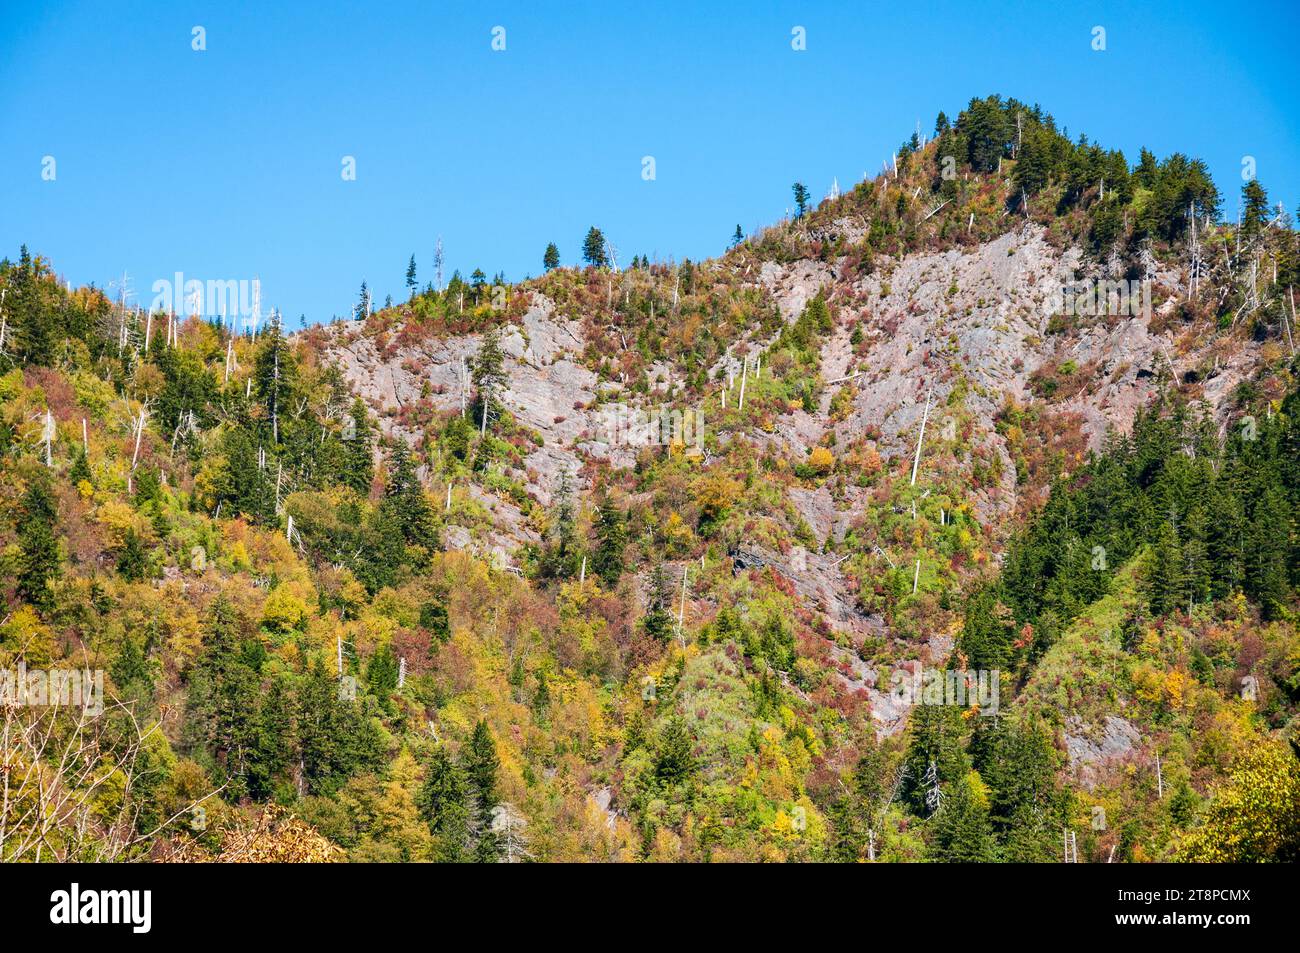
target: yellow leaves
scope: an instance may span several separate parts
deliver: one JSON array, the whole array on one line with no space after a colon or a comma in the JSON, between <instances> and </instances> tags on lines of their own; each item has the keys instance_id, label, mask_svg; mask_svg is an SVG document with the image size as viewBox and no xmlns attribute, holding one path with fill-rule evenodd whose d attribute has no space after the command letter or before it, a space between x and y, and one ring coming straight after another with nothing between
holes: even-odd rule
<instances>
[{"instance_id":1,"label":"yellow leaves","mask_svg":"<svg viewBox=\"0 0 1300 953\"><path fill-rule=\"evenodd\" d=\"M77 402L95 417L101 417L116 398L112 384L96 375L86 371L78 370L71 375L71 381Z\"/></svg>"},{"instance_id":2,"label":"yellow leaves","mask_svg":"<svg viewBox=\"0 0 1300 953\"><path fill-rule=\"evenodd\" d=\"M220 850L213 856L194 840L178 841L169 860L173 862L270 863L317 863L340 862L345 859L343 851L303 821L270 804L252 824L242 824L222 832Z\"/></svg>"},{"instance_id":3,"label":"yellow leaves","mask_svg":"<svg viewBox=\"0 0 1300 953\"><path fill-rule=\"evenodd\" d=\"M100 504L96 513L96 520L106 527L115 547L121 546L129 530L133 530L139 535L147 538L151 533L151 528L132 506L120 500L110 499Z\"/></svg>"},{"instance_id":4,"label":"yellow leaves","mask_svg":"<svg viewBox=\"0 0 1300 953\"><path fill-rule=\"evenodd\" d=\"M695 534L676 511L673 511L665 522L662 531L666 552L672 557L680 557L690 552L695 542Z\"/></svg>"},{"instance_id":5,"label":"yellow leaves","mask_svg":"<svg viewBox=\"0 0 1300 953\"><path fill-rule=\"evenodd\" d=\"M231 566L236 571L248 571L252 569L252 561L243 540L238 540L227 548L226 555Z\"/></svg>"},{"instance_id":6,"label":"yellow leaves","mask_svg":"<svg viewBox=\"0 0 1300 953\"><path fill-rule=\"evenodd\" d=\"M1191 678L1181 669L1171 669L1164 671L1147 664L1137 666L1133 676L1136 697L1141 701L1153 707L1172 712L1179 711L1185 708L1195 687Z\"/></svg>"},{"instance_id":7,"label":"yellow leaves","mask_svg":"<svg viewBox=\"0 0 1300 953\"><path fill-rule=\"evenodd\" d=\"M32 608L24 604L17 607L7 621L0 625L0 642L16 652L16 656L24 660L29 668L47 667L53 658L56 641L54 632L40 619Z\"/></svg>"},{"instance_id":8,"label":"yellow leaves","mask_svg":"<svg viewBox=\"0 0 1300 953\"><path fill-rule=\"evenodd\" d=\"M809 467L817 473L823 475L829 472L833 467L835 463L835 459L833 453L827 448L823 446L817 446L812 452L809 457L808 462Z\"/></svg>"},{"instance_id":9,"label":"yellow leaves","mask_svg":"<svg viewBox=\"0 0 1300 953\"><path fill-rule=\"evenodd\" d=\"M740 483L720 473L710 473L700 484L697 494L697 500L706 518L714 520L740 497L742 490Z\"/></svg>"},{"instance_id":10,"label":"yellow leaves","mask_svg":"<svg viewBox=\"0 0 1300 953\"><path fill-rule=\"evenodd\" d=\"M1194 862L1260 862L1292 859L1300 849L1300 764L1282 744L1265 743L1254 746L1234 771L1229 782L1215 792L1202 825L1191 831L1181 847L1182 859Z\"/></svg>"},{"instance_id":11,"label":"yellow leaves","mask_svg":"<svg viewBox=\"0 0 1300 953\"><path fill-rule=\"evenodd\" d=\"M286 638L305 630L308 618L308 610L304 601L290 592L288 586L282 585L272 591L264 603L261 627L274 637Z\"/></svg>"},{"instance_id":12,"label":"yellow leaves","mask_svg":"<svg viewBox=\"0 0 1300 953\"><path fill-rule=\"evenodd\" d=\"M853 400L857 393L856 387L851 383L847 383L833 396L829 409L829 416L834 421L839 422L848 418L853 408Z\"/></svg>"}]
</instances>

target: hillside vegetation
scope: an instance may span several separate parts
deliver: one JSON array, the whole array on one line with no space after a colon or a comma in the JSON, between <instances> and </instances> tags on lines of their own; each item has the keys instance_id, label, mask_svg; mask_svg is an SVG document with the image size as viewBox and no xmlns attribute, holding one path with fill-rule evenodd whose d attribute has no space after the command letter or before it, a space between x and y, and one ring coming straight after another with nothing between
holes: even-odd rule
<instances>
[{"instance_id":1,"label":"hillside vegetation","mask_svg":"<svg viewBox=\"0 0 1300 953\"><path fill-rule=\"evenodd\" d=\"M95 288L69 289L40 255L0 262L0 555L5 571L0 670L102 669L103 713L39 704L0 705L0 752L8 793L0 812L0 857L7 860L616 861L1014 861L1295 860L1300 853L1300 537L1300 408L1292 322L1300 249L1290 218L1251 180L1232 223L1203 163L1183 156L1129 158L1063 132L1040 108L990 96L904 143L886 171L814 206L796 185L798 212L706 261L615 263L595 228L582 267L562 267L548 249L543 275L515 284L479 273L421 290L411 262L406 300L287 336L274 320L249 336L210 322L134 311ZM938 670L996 694L945 705L897 691ZM610 422L664 412L702 425L638 442ZM1139 289L1127 310L1110 300L1120 283Z\"/></svg>"}]
</instances>

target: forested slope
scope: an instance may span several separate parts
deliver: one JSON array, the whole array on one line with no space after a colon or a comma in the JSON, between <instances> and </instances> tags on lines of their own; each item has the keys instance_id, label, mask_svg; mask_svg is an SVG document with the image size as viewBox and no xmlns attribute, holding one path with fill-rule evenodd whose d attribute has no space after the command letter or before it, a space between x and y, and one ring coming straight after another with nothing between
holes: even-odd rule
<instances>
[{"instance_id":1,"label":"forested slope","mask_svg":"<svg viewBox=\"0 0 1300 953\"><path fill-rule=\"evenodd\" d=\"M411 263L408 300L288 337L274 320L252 337L211 322L134 311L95 288L68 289L42 256L0 262L5 331L0 336L0 542L6 580L0 668L103 670L104 713L30 703L4 706L4 859L617 860L1063 860L1211 859L1289 860L1300 850L1300 640L1295 633L1300 432L1290 297L1300 269L1296 232L1253 180L1232 224L1203 165L1184 156L1127 158L1061 132L1041 109L991 96L904 143L888 170L814 206L797 186L798 213L704 262L612 262L598 233L586 241L587 262L514 284L479 273L420 290ZM898 690L938 671L995 679L996 704L946 703ZM701 427L638 441L618 422L667 412ZM1120 281L1137 296L1111 307Z\"/></svg>"}]
</instances>

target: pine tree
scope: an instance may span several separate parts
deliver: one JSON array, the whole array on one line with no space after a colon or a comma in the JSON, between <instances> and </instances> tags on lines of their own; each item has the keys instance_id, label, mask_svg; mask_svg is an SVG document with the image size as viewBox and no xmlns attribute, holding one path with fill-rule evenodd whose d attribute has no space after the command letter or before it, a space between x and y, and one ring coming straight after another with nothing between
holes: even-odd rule
<instances>
[{"instance_id":1,"label":"pine tree","mask_svg":"<svg viewBox=\"0 0 1300 953\"><path fill-rule=\"evenodd\" d=\"M476 724L465 752L464 759L473 829L476 835L475 859L480 862L494 862L499 859L500 847L495 834L490 827L492 815L499 802L497 787L497 773L499 769L499 761L495 742L485 721L480 719Z\"/></svg>"},{"instance_id":2,"label":"pine tree","mask_svg":"<svg viewBox=\"0 0 1300 953\"><path fill-rule=\"evenodd\" d=\"M253 734L253 741L249 759L248 781L250 795L256 798L265 798L273 795L276 779L289 768L296 743L294 720L294 698L283 677L272 678L259 706Z\"/></svg>"},{"instance_id":3,"label":"pine tree","mask_svg":"<svg viewBox=\"0 0 1300 953\"><path fill-rule=\"evenodd\" d=\"M671 787L688 783L694 774L697 765L694 753L694 739L682 718L674 715L665 725L661 732L657 743L653 768L655 777L664 787Z\"/></svg>"},{"instance_id":4,"label":"pine tree","mask_svg":"<svg viewBox=\"0 0 1300 953\"><path fill-rule=\"evenodd\" d=\"M242 789L248 764L248 753L254 738L254 715L257 709L258 682L257 673L247 666L240 648L239 624L233 605L223 595L213 603L203 642L203 650L190 675L183 738L188 748L211 759L215 770L230 778L237 790Z\"/></svg>"},{"instance_id":5,"label":"pine tree","mask_svg":"<svg viewBox=\"0 0 1300 953\"><path fill-rule=\"evenodd\" d=\"M358 304L354 307L354 317L358 320L362 320L368 317L370 309L370 293L366 282L363 280L360 288Z\"/></svg>"},{"instance_id":6,"label":"pine tree","mask_svg":"<svg viewBox=\"0 0 1300 953\"><path fill-rule=\"evenodd\" d=\"M21 507L22 517L19 533L20 555L17 582L18 593L35 607L44 611L51 609L53 602L52 583L61 573L58 543L55 534L57 515L56 501L46 475L42 473L32 477L24 494Z\"/></svg>"},{"instance_id":7,"label":"pine tree","mask_svg":"<svg viewBox=\"0 0 1300 953\"><path fill-rule=\"evenodd\" d=\"M416 470L415 462L405 441L397 440L389 464L390 473L382 506L401 532L402 537L409 546L421 547L430 552L438 547L439 542L432 509L426 497Z\"/></svg>"},{"instance_id":8,"label":"pine tree","mask_svg":"<svg viewBox=\"0 0 1300 953\"><path fill-rule=\"evenodd\" d=\"M296 358L289 343L285 338L279 320L274 320L268 323L257 354L253 374L253 390L257 400L265 410L266 421L271 425L265 435L268 443L279 444L285 411L297 382L298 372Z\"/></svg>"},{"instance_id":9,"label":"pine tree","mask_svg":"<svg viewBox=\"0 0 1300 953\"><path fill-rule=\"evenodd\" d=\"M915 813L927 817L934 813L935 806L927 801L935 786L948 788L970 771L970 763L963 747L965 730L960 708L954 705L921 703L913 706L909 723L909 742L905 760L903 795ZM933 775L932 783L925 782L927 775Z\"/></svg>"},{"instance_id":10,"label":"pine tree","mask_svg":"<svg viewBox=\"0 0 1300 953\"><path fill-rule=\"evenodd\" d=\"M624 552L627 542L627 534L624 515L609 496L605 494L599 503L596 529L598 544L593 559L593 569L608 589L617 585L624 569Z\"/></svg>"},{"instance_id":11,"label":"pine tree","mask_svg":"<svg viewBox=\"0 0 1300 953\"><path fill-rule=\"evenodd\" d=\"M792 185L792 190L797 209L796 218L802 218L806 212L809 200L809 191L804 183L796 182Z\"/></svg>"},{"instance_id":12,"label":"pine tree","mask_svg":"<svg viewBox=\"0 0 1300 953\"><path fill-rule=\"evenodd\" d=\"M1151 609L1154 614L1160 615L1185 607L1187 603L1185 592L1184 567L1185 563L1181 545L1177 532L1171 520L1161 522L1155 545L1150 577L1151 597Z\"/></svg>"},{"instance_id":13,"label":"pine tree","mask_svg":"<svg viewBox=\"0 0 1300 953\"><path fill-rule=\"evenodd\" d=\"M134 528L128 528L124 537L123 549L117 560L117 568L120 575L127 581L136 582L141 580L145 577L147 569L147 558L141 538Z\"/></svg>"},{"instance_id":14,"label":"pine tree","mask_svg":"<svg viewBox=\"0 0 1300 953\"><path fill-rule=\"evenodd\" d=\"M987 863L995 861L997 856L996 844L986 807L981 804L972 790L970 780L963 775L950 785L942 807L935 817L932 851L935 860L951 863Z\"/></svg>"},{"instance_id":15,"label":"pine tree","mask_svg":"<svg viewBox=\"0 0 1300 953\"><path fill-rule=\"evenodd\" d=\"M366 676L369 689L381 702L385 701L396 691L399 677L399 664L390 646L381 644L372 654L366 667Z\"/></svg>"},{"instance_id":16,"label":"pine tree","mask_svg":"<svg viewBox=\"0 0 1300 953\"><path fill-rule=\"evenodd\" d=\"M439 646L449 641L451 635L448 612L446 606L439 601L432 601L425 604L421 607L419 621L420 626L428 632L431 638L430 651L436 653Z\"/></svg>"},{"instance_id":17,"label":"pine tree","mask_svg":"<svg viewBox=\"0 0 1300 953\"><path fill-rule=\"evenodd\" d=\"M406 272L405 281L409 294L409 298L413 299L418 284L417 279L417 269L415 256L413 253L410 258Z\"/></svg>"},{"instance_id":18,"label":"pine tree","mask_svg":"<svg viewBox=\"0 0 1300 953\"><path fill-rule=\"evenodd\" d=\"M418 811L435 838L435 859L441 862L467 862L472 856L469 787L466 775L443 746L434 749L426 769L425 779L415 799Z\"/></svg>"},{"instance_id":19,"label":"pine tree","mask_svg":"<svg viewBox=\"0 0 1300 953\"><path fill-rule=\"evenodd\" d=\"M369 420L364 404L358 396L353 402L350 414L351 420L342 476L342 482L363 496L369 496L374 476L374 457Z\"/></svg>"},{"instance_id":20,"label":"pine tree","mask_svg":"<svg viewBox=\"0 0 1300 953\"><path fill-rule=\"evenodd\" d=\"M1252 179L1242 187L1242 234L1247 238L1251 238L1259 234L1268 223L1269 204L1266 191L1257 179Z\"/></svg>"},{"instance_id":21,"label":"pine tree","mask_svg":"<svg viewBox=\"0 0 1300 953\"><path fill-rule=\"evenodd\" d=\"M597 267L606 267L608 263L605 238L600 230L593 225L589 230L583 242L583 259L590 265Z\"/></svg>"},{"instance_id":22,"label":"pine tree","mask_svg":"<svg viewBox=\"0 0 1300 953\"><path fill-rule=\"evenodd\" d=\"M559 267L560 263L560 257L558 249L555 243L551 242L546 247L543 258L544 270L549 271Z\"/></svg>"},{"instance_id":23,"label":"pine tree","mask_svg":"<svg viewBox=\"0 0 1300 953\"><path fill-rule=\"evenodd\" d=\"M124 696L133 696L142 700L151 699L154 691L152 672L143 651L135 638L127 634L123 639L122 647L109 672L116 687Z\"/></svg>"},{"instance_id":24,"label":"pine tree","mask_svg":"<svg viewBox=\"0 0 1300 953\"><path fill-rule=\"evenodd\" d=\"M647 611L641 622L646 634L661 642L667 642L672 635L673 621L669 608L671 596L668 582L661 562L656 562L652 570L648 588Z\"/></svg>"},{"instance_id":25,"label":"pine tree","mask_svg":"<svg viewBox=\"0 0 1300 953\"><path fill-rule=\"evenodd\" d=\"M734 233L732 237L731 246L736 247L744 241L744 235L741 226L737 223Z\"/></svg>"},{"instance_id":26,"label":"pine tree","mask_svg":"<svg viewBox=\"0 0 1300 953\"><path fill-rule=\"evenodd\" d=\"M84 449L77 449L68 476L70 484L74 487L78 487L82 481L93 485L93 475Z\"/></svg>"},{"instance_id":27,"label":"pine tree","mask_svg":"<svg viewBox=\"0 0 1300 953\"><path fill-rule=\"evenodd\" d=\"M494 327L485 335L478 351L470 364L477 393L476 398L479 405L477 409L481 418L480 432L486 433L491 408L499 391L503 389L508 380L504 367L504 354L501 349L498 329Z\"/></svg>"}]
</instances>

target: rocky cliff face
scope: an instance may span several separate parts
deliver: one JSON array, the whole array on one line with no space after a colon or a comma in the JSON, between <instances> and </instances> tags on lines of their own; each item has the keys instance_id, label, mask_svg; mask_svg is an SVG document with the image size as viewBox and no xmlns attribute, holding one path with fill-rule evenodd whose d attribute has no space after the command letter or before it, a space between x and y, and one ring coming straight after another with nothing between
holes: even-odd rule
<instances>
[{"instance_id":1,"label":"rocky cliff face","mask_svg":"<svg viewBox=\"0 0 1300 953\"><path fill-rule=\"evenodd\" d=\"M1086 315L1055 329L1062 307L1061 289L1095 280L1078 248L1055 249L1040 226L1028 225L969 251L912 254L879 262L867 277L842 277L842 266L806 259L783 265L768 261L738 279L768 295L789 323L819 291L827 292L837 322L821 343L823 389L816 414L790 408L768 431L724 434L803 453L833 431L837 445L850 444L867 433L883 455L911 455L929 396L927 431L931 439L952 438L955 428L968 427L971 448L999 456L1004 465L998 486L976 492L981 519L991 520L1014 509L1018 494L1005 439L993 425L1003 406L1038 400L1062 422L1072 422L1089 448L1096 449L1109 429L1127 430L1136 412L1154 397L1163 379L1186 383L1220 423L1226 420L1233 388L1249 375L1259 360L1259 348L1169 319L1185 293L1176 266L1151 272L1151 313ZM624 405L646 409L662 400L657 392L637 398L591 371L586 322L560 315L550 299L534 290L522 319L502 336L509 384L501 398L519 421L542 437L517 475L538 502L549 506L563 474L577 475L588 458L624 468L635 462L635 448L619 443L611 429L614 412ZM467 387L462 362L474 356L481 342L479 334L384 347L356 321L332 326L326 354L341 366L349 386L372 406L387 433L415 440L421 428L406 421L402 412L424 401L441 413L458 410ZM842 535L847 515L833 508L829 495L791 490L790 499L821 540ZM850 412L836 420L828 414L833 399L845 387L854 388ZM739 367L738 349L724 363ZM1035 389L1036 376L1049 384Z\"/></svg>"}]
</instances>

